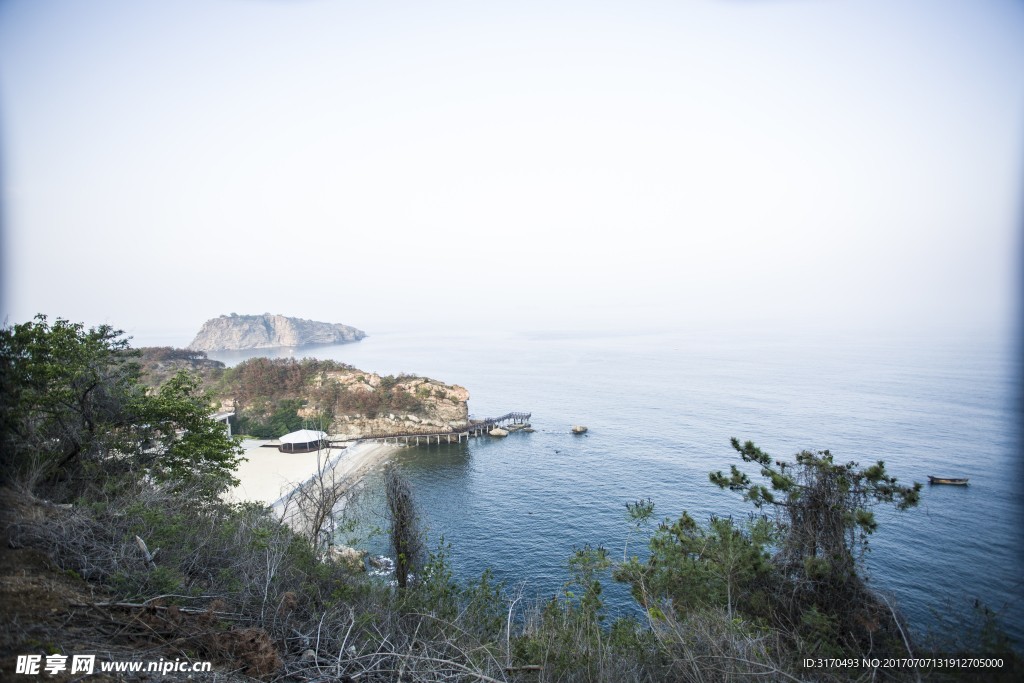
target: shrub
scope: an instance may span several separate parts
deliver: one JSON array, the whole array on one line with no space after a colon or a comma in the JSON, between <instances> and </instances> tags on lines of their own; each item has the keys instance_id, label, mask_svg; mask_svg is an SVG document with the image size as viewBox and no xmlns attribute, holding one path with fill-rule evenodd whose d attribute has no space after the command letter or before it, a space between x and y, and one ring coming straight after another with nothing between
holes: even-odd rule
<instances>
[{"instance_id":1,"label":"shrub","mask_svg":"<svg viewBox=\"0 0 1024 683\"><path fill-rule=\"evenodd\" d=\"M305 358L298 360L291 358L279 358L273 359L261 357L248 359L225 372L218 387L218 393L234 395L239 401L247 403L260 397L279 398L296 396L321 373L352 368L348 365L330 360L323 361L313 358Z\"/></svg>"},{"instance_id":2,"label":"shrub","mask_svg":"<svg viewBox=\"0 0 1024 683\"><path fill-rule=\"evenodd\" d=\"M305 420L297 415L304 402L298 399L283 399L278 401L269 416L261 420L251 415L244 415L236 419L235 426L238 433L260 438L274 439L303 428Z\"/></svg>"}]
</instances>

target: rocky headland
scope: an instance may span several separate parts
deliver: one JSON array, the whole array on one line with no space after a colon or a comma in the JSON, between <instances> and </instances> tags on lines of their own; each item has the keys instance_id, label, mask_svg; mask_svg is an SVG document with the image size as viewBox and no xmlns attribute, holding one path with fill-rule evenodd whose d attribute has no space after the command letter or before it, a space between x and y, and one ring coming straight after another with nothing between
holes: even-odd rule
<instances>
[{"instance_id":1,"label":"rocky headland","mask_svg":"<svg viewBox=\"0 0 1024 683\"><path fill-rule=\"evenodd\" d=\"M330 433L350 436L410 432L428 433L466 427L469 423L468 409L469 391L457 385L447 385L437 380L408 375L382 377L376 374L353 369L324 372L314 380L308 404L297 412L299 416L311 418L324 413L331 414Z\"/></svg>"},{"instance_id":2,"label":"rocky headland","mask_svg":"<svg viewBox=\"0 0 1024 683\"><path fill-rule=\"evenodd\" d=\"M181 370L196 375L219 409L236 412L233 422L235 433L266 437L275 436L308 426L339 436L355 438L371 434L432 433L465 427L469 422L467 402L470 396L466 388L415 375L383 376L330 360L256 357L228 369L222 362L206 358L206 352L166 347L142 348L139 360L142 383L156 391Z\"/></svg>"},{"instance_id":3,"label":"rocky headland","mask_svg":"<svg viewBox=\"0 0 1024 683\"><path fill-rule=\"evenodd\" d=\"M194 350L210 352L214 351L256 349L313 344L333 344L359 341L367 336L365 332L350 326L309 320L266 313L262 315L238 315L222 316L206 321L189 347Z\"/></svg>"}]
</instances>

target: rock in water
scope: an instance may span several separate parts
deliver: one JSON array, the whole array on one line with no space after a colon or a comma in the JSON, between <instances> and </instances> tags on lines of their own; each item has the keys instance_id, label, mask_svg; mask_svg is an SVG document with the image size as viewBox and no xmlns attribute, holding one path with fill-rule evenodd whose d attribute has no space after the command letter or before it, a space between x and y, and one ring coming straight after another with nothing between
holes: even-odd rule
<instances>
[{"instance_id":1,"label":"rock in water","mask_svg":"<svg viewBox=\"0 0 1024 683\"><path fill-rule=\"evenodd\" d=\"M499 428L495 428L488 433L492 436L501 437L507 436L509 434L506 430Z\"/></svg>"},{"instance_id":2,"label":"rock in water","mask_svg":"<svg viewBox=\"0 0 1024 683\"><path fill-rule=\"evenodd\" d=\"M577 425L570 428L574 434L584 434L587 430L587 426Z\"/></svg>"},{"instance_id":3,"label":"rock in water","mask_svg":"<svg viewBox=\"0 0 1024 683\"><path fill-rule=\"evenodd\" d=\"M360 572L366 572L366 567L363 561L368 555L367 551L363 550L358 550L342 545L337 546L331 546L329 551L331 555L341 563L353 571Z\"/></svg>"},{"instance_id":4,"label":"rock in water","mask_svg":"<svg viewBox=\"0 0 1024 683\"><path fill-rule=\"evenodd\" d=\"M205 322L189 348L204 351L238 350L287 346L291 347L317 343L339 343L359 341L367 336L364 332L350 326L287 317L278 315L264 314L214 318Z\"/></svg>"},{"instance_id":5,"label":"rock in water","mask_svg":"<svg viewBox=\"0 0 1024 683\"><path fill-rule=\"evenodd\" d=\"M533 433L535 430L531 428L528 427L523 429L523 431L527 433Z\"/></svg>"}]
</instances>

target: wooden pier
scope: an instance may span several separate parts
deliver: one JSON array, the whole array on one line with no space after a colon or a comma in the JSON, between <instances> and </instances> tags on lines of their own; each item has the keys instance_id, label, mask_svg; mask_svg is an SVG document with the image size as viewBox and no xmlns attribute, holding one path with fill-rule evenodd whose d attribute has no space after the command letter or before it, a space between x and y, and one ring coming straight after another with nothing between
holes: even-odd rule
<instances>
[{"instance_id":1,"label":"wooden pier","mask_svg":"<svg viewBox=\"0 0 1024 683\"><path fill-rule=\"evenodd\" d=\"M472 437L482 436L496 427L506 424L524 424L528 423L532 414L528 413L511 412L501 416L483 420L473 421L465 427L457 429L440 430L433 432L409 432L371 433L357 438L362 441L378 441L387 442L392 439L395 443L413 444L418 445L423 438L425 444L429 444L434 440L440 444L444 440L448 443L452 443L453 436L460 443L464 437L467 440ZM345 441L335 441L329 444L333 447L340 446L351 442Z\"/></svg>"}]
</instances>

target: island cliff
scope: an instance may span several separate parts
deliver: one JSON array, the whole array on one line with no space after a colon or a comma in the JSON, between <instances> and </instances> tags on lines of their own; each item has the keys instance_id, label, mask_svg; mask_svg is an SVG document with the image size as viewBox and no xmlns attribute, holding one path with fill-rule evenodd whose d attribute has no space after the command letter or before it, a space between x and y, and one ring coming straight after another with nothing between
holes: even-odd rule
<instances>
[{"instance_id":1,"label":"island cliff","mask_svg":"<svg viewBox=\"0 0 1024 683\"><path fill-rule=\"evenodd\" d=\"M188 348L201 351L237 350L351 342L359 341L367 336L363 331L347 325L321 322L266 313L262 315L240 315L223 316L206 321Z\"/></svg>"}]
</instances>

